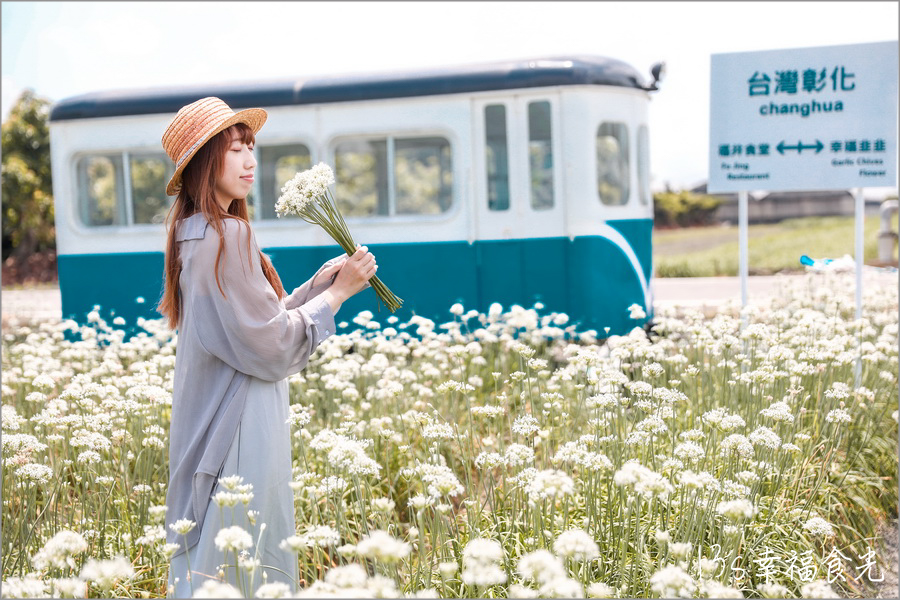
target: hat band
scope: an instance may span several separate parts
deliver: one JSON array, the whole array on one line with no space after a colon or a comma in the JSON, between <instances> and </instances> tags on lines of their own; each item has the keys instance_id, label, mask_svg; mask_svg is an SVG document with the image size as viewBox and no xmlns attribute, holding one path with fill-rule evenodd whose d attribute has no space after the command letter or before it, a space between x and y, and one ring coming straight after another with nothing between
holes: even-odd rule
<instances>
[{"instance_id":1,"label":"hat band","mask_svg":"<svg viewBox=\"0 0 900 600\"><path fill-rule=\"evenodd\" d=\"M193 144L181 157L177 162L175 166L176 171L181 165L197 147L203 143L206 138L206 135L204 135Z\"/></svg>"}]
</instances>

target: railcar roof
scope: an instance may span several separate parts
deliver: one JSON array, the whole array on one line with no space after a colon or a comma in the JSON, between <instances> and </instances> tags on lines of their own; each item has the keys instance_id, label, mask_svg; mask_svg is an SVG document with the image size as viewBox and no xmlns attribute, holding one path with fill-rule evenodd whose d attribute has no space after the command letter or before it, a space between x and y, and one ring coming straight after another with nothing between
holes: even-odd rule
<instances>
[{"instance_id":1,"label":"railcar roof","mask_svg":"<svg viewBox=\"0 0 900 600\"><path fill-rule=\"evenodd\" d=\"M597 56L566 56L535 59L526 59L414 71L233 83L142 89L102 91L67 98L54 105L50 115L50 121L146 114L174 113L183 106L203 97L214 96L221 98L233 108L266 107L408 97L567 85L606 85L642 89L644 84L640 75L633 67L619 60Z\"/></svg>"}]
</instances>

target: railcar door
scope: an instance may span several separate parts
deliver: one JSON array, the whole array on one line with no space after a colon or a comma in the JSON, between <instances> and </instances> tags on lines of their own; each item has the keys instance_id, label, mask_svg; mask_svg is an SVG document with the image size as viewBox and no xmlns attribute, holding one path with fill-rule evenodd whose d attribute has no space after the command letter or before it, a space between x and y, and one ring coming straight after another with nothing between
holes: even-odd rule
<instances>
[{"instance_id":1,"label":"railcar door","mask_svg":"<svg viewBox=\"0 0 900 600\"><path fill-rule=\"evenodd\" d=\"M518 95L479 99L473 102L473 152L475 171L474 215L476 219L475 233L480 305L485 308L495 301L507 306L514 303L529 307L536 301L544 302L548 310L567 311L566 294L568 245L564 230L565 207L558 92L550 90Z\"/></svg>"}]
</instances>

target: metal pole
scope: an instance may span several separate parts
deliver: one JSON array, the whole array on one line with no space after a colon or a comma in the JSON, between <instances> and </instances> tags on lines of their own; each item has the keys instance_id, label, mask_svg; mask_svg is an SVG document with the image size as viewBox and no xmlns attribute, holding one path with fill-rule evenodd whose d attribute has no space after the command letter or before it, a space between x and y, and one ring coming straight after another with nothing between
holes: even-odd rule
<instances>
[{"instance_id":1,"label":"metal pole","mask_svg":"<svg viewBox=\"0 0 900 600\"><path fill-rule=\"evenodd\" d=\"M862 299L864 256L864 227L865 221L863 188L855 188L854 192L855 206L855 248L856 270L856 311L855 316L858 323L862 317ZM855 389L859 389L861 376L861 327L857 337L858 346L854 372L854 383Z\"/></svg>"},{"instance_id":2,"label":"metal pole","mask_svg":"<svg viewBox=\"0 0 900 600\"><path fill-rule=\"evenodd\" d=\"M741 299L742 309L746 307L747 303L748 269L748 191L739 191L738 195L739 205L739 267L741 282Z\"/></svg>"}]
</instances>

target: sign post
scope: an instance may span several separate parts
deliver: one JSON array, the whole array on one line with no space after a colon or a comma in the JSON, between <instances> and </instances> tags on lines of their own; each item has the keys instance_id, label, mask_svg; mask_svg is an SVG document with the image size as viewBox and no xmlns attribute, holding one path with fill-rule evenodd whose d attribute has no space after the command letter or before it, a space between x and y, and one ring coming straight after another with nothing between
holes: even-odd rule
<instances>
[{"instance_id":1,"label":"sign post","mask_svg":"<svg viewBox=\"0 0 900 600\"><path fill-rule=\"evenodd\" d=\"M858 323L862 317L862 290L863 286L862 275L864 263L863 257L864 253L864 224L865 220L864 209L864 196L862 188L856 188L854 192L855 208L855 250L856 268L855 272L856 278L856 305L855 318ZM859 388L861 375L861 356L857 355L854 367L854 387ZM857 336L857 345L861 348L862 340L862 329L860 325Z\"/></svg>"},{"instance_id":2,"label":"sign post","mask_svg":"<svg viewBox=\"0 0 900 600\"><path fill-rule=\"evenodd\" d=\"M847 45L721 54L711 56L711 72L709 193L739 192L739 234L742 307L747 304L747 194L750 190L787 191L855 189L856 318L862 317L862 290L864 207L863 187L888 187L897 185L898 41ZM856 372L858 385L861 364L857 358Z\"/></svg>"},{"instance_id":3,"label":"sign post","mask_svg":"<svg viewBox=\"0 0 900 600\"><path fill-rule=\"evenodd\" d=\"M739 248L739 265L741 284L741 299L742 307L745 307L747 303L747 281L749 270L748 241L748 193L746 190L738 191Z\"/></svg>"}]
</instances>

